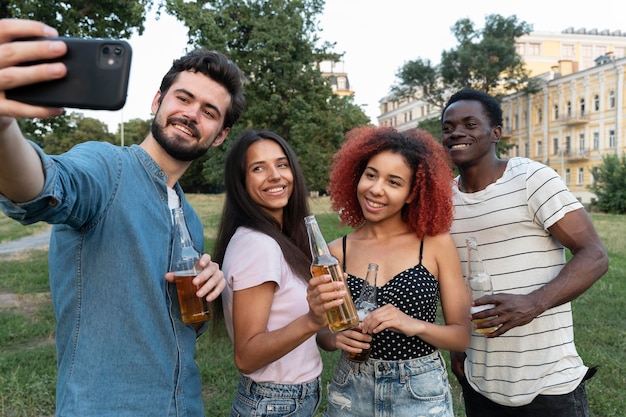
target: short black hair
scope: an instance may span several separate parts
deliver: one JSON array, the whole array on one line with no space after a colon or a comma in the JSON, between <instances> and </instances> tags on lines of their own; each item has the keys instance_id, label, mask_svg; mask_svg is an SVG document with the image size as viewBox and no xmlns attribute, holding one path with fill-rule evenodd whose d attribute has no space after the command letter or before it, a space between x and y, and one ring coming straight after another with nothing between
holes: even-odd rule
<instances>
[{"instance_id":1,"label":"short black hair","mask_svg":"<svg viewBox=\"0 0 626 417\"><path fill-rule=\"evenodd\" d=\"M497 126L502 126L502 109L498 100L494 97L482 91L469 88L460 90L452 95L447 102L442 112L441 121L443 123L443 116L448 107L453 103L464 100L477 101L482 104L484 113L489 119L492 127Z\"/></svg>"}]
</instances>

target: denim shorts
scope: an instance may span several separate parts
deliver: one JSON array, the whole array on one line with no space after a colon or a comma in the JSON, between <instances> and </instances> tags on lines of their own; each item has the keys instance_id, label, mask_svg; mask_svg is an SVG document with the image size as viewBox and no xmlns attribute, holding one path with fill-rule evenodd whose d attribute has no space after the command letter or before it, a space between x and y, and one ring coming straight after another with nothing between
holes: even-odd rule
<instances>
[{"instance_id":1,"label":"denim shorts","mask_svg":"<svg viewBox=\"0 0 626 417\"><path fill-rule=\"evenodd\" d=\"M256 383L248 377L242 375L239 381L236 395L233 401L230 416L237 417L287 416L312 417L320 404L321 396L321 385L320 378L307 383L295 384Z\"/></svg>"},{"instance_id":2,"label":"denim shorts","mask_svg":"<svg viewBox=\"0 0 626 417\"><path fill-rule=\"evenodd\" d=\"M453 417L452 402L447 372L441 355L438 351L426 356L406 361L386 361L370 359L363 363L351 362L342 355L328 388L326 417L346 416L363 417L411 417L425 415L432 417Z\"/></svg>"}]
</instances>

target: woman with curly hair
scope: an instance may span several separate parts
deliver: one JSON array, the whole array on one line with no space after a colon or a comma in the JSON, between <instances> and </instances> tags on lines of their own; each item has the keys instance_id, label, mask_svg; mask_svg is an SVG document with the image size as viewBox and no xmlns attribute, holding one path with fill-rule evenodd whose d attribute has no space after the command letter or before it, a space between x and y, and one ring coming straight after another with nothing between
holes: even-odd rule
<instances>
[{"instance_id":1,"label":"woman with curly hair","mask_svg":"<svg viewBox=\"0 0 626 417\"><path fill-rule=\"evenodd\" d=\"M366 317L358 328L334 334L328 331L318 334L318 344L325 349L357 353L372 346L371 357L362 363L351 362L344 353L341 357L328 390L328 404L326 416L374 416L380 414L397 416L453 416L452 403L445 366L439 349L464 351L470 342L469 299L463 281L458 253L449 231L453 218L451 195L452 175L444 149L426 132L418 129L401 132L385 127L366 127L349 131L345 145L335 154L331 173L329 189L333 209L338 212L342 223L353 227L354 231L330 243L330 250L343 266L351 294L359 294L369 263L379 264L377 283L377 308ZM437 306L441 302L445 324L435 324Z\"/></svg>"}]
</instances>

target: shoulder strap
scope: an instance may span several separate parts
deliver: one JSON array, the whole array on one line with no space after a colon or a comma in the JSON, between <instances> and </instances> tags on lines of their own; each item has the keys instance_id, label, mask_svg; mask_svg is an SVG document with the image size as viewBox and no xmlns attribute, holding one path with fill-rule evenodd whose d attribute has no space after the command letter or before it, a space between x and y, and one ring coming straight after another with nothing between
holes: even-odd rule
<instances>
[{"instance_id":1,"label":"shoulder strap","mask_svg":"<svg viewBox=\"0 0 626 417\"><path fill-rule=\"evenodd\" d=\"M343 259L342 265L343 271L344 273L346 270L346 251L347 235L344 235L342 238Z\"/></svg>"},{"instance_id":2,"label":"shoulder strap","mask_svg":"<svg viewBox=\"0 0 626 417\"><path fill-rule=\"evenodd\" d=\"M420 243L420 247L419 262L420 266L422 264L423 250L423 246L424 240L422 239Z\"/></svg>"}]
</instances>

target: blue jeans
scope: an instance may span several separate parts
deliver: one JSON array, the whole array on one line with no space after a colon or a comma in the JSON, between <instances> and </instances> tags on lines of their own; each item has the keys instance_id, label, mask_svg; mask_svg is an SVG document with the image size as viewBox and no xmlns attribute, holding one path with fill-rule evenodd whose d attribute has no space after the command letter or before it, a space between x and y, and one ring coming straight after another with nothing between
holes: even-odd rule
<instances>
[{"instance_id":1,"label":"blue jeans","mask_svg":"<svg viewBox=\"0 0 626 417\"><path fill-rule=\"evenodd\" d=\"M529 404L517 407L504 406L491 401L473 389L469 384L465 378L459 379L462 388L466 412L466 416L471 417L542 417L546 416L553 417L589 417L589 413L585 385L585 380L591 377L591 375L581 382L575 390L567 394L559 395L539 395Z\"/></svg>"},{"instance_id":2,"label":"blue jeans","mask_svg":"<svg viewBox=\"0 0 626 417\"><path fill-rule=\"evenodd\" d=\"M321 382L319 376L316 380L302 384L291 384L257 383L242 374L239 381L236 395L233 401L230 416L235 417L291 416L306 417L312 417L321 402Z\"/></svg>"},{"instance_id":3,"label":"blue jeans","mask_svg":"<svg viewBox=\"0 0 626 417\"><path fill-rule=\"evenodd\" d=\"M438 351L427 356L405 361L386 361L370 359L363 363L351 362L342 355L328 389L328 405L325 415L327 417L344 416L365 417L411 417L425 415L432 417L453 417L452 402L445 365Z\"/></svg>"}]
</instances>

